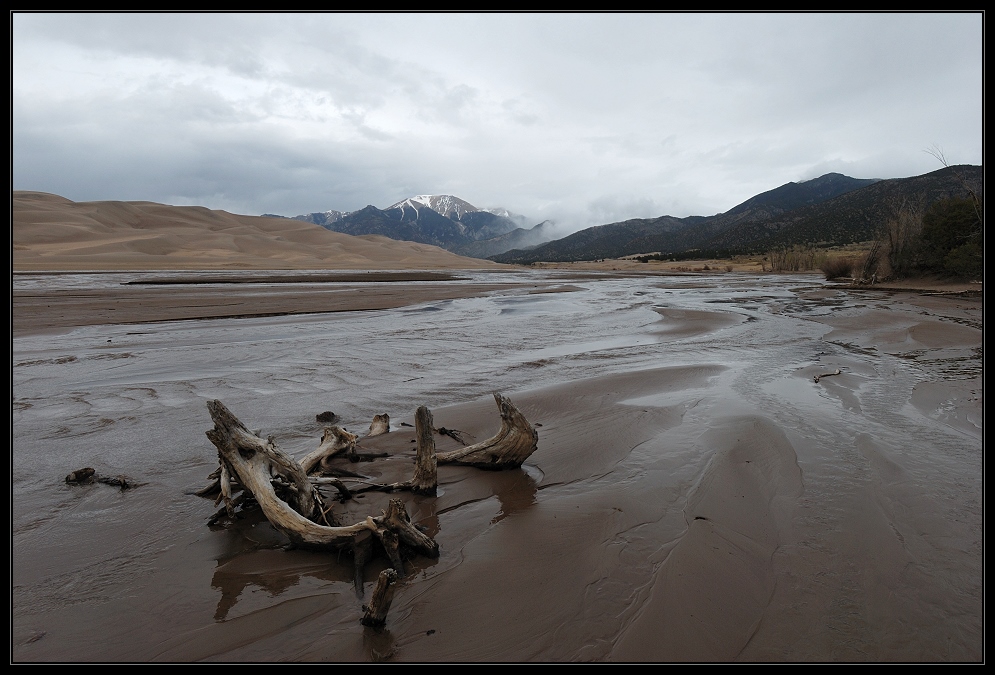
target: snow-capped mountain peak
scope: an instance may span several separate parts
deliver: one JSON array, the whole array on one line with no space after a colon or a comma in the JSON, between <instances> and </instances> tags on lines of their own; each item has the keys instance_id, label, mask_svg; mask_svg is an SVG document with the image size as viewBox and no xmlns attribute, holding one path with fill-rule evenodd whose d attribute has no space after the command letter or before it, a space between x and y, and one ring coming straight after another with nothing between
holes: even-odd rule
<instances>
[{"instance_id":1,"label":"snow-capped mountain peak","mask_svg":"<svg viewBox=\"0 0 995 675\"><path fill-rule=\"evenodd\" d=\"M446 217L459 220L467 213L479 211L476 207L463 200L451 195L419 195L400 201L387 209L399 208L403 210L410 207L416 211L423 207L427 207Z\"/></svg>"}]
</instances>

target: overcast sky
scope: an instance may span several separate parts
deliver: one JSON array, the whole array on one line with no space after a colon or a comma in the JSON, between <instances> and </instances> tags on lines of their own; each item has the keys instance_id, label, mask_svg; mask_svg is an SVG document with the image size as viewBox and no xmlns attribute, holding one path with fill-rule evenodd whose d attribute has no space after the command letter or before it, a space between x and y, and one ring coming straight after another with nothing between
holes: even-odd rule
<instances>
[{"instance_id":1,"label":"overcast sky","mask_svg":"<svg viewBox=\"0 0 995 675\"><path fill-rule=\"evenodd\" d=\"M937 14L47 14L13 13L12 18L12 188L56 193L73 200L137 200L200 205L239 213L292 215L332 209L350 211L372 204L381 208L417 194L453 194L481 208L503 207L536 221L553 217L570 229L633 217L712 215L779 185L837 171L858 178L902 178L942 168L926 150L939 147L951 164L983 164L983 14Z\"/></svg>"}]
</instances>

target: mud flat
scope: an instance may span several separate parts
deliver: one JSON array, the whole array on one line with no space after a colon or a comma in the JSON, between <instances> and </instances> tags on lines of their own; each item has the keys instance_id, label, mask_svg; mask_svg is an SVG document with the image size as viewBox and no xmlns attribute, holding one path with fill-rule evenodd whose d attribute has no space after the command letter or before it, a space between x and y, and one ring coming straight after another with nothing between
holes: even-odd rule
<instances>
[{"instance_id":1,"label":"mud flat","mask_svg":"<svg viewBox=\"0 0 995 675\"><path fill-rule=\"evenodd\" d=\"M82 301L60 305L61 319L25 324L15 301L12 349L12 661L625 661L901 661L974 662L983 660L983 411L982 299L835 288L811 276L620 277L535 271L511 275L465 272L460 293L427 296L418 283L392 284L390 304L326 314L280 311L323 291L296 287L291 301L260 280L232 285L123 286L119 277L15 278L14 295L84 291L121 315L93 314ZM191 494L216 464L205 401L219 398L244 422L298 457L315 448L323 426L314 415L331 409L348 430L362 433L375 413L391 414L391 433L366 443L370 450L412 454L415 407L431 406L436 424L483 440L498 427L491 391L506 393L539 430L539 447L520 470L496 472L441 466L439 496L405 496L411 517L440 543L439 559L412 558L382 631L363 627L349 558L294 549L261 518L208 528L214 504ZM184 306L234 303L265 295L274 309L270 316L169 314ZM82 465L140 480L136 489L67 485L62 478ZM346 519L379 509L372 495L335 507ZM164 292L154 296L155 321L133 323L145 308L128 294ZM386 562L366 570L366 598ZM379 472L375 461L353 465L373 480ZM73 306L90 319L72 320Z\"/></svg>"},{"instance_id":2,"label":"mud flat","mask_svg":"<svg viewBox=\"0 0 995 675\"><path fill-rule=\"evenodd\" d=\"M172 274L126 273L112 274L68 274L52 275L22 274L18 276L25 284L12 290L12 331L15 336L89 325L158 323L165 321L261 317L389 309L424 302L472 296L501 288L502 284L480 279L475 284L465 284L466 277L436 272L376 272L359 275L346 273L255 274L176 273ZM105 283L86 284L90 280L104 279ZM31 283L43 279L48 282Z\"/></svg>"}]
</instances>

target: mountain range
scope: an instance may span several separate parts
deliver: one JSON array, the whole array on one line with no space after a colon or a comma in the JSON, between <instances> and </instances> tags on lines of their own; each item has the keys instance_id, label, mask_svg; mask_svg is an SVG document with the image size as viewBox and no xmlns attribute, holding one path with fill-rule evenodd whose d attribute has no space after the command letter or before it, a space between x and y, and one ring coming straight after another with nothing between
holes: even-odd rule
<instances>
[{"instance_id":1,"label":"mountain range","mask_svg":"<svg viewBox=\"0 0 995 675\"><path fill-rule=\"evenodd\" d=\"M708 217L696 216L677 218L669 216L631 220L592 227L527 250L511 250L488 258L498 262L525 264L541 261L556 262L592 260L650 253L677 255L699 252L703 257L714 257L722 254L763 252L773 248L798 245L837 246L875 239L882 227L905 203L921 201L924 207L939 199L968 196L968 185L981 195L984 182L983 166L962 165L948 167L920 176L898 179L855 179L834 172L805 182L792 182L755 196L723 213Z\"/></svg>"},{"instance_id":2,"label":"mountain range","mask_svg":"<svg viewBox=\"0 0 995 675\"><path fill-rule=\"evenodd\" d=\"M483 258L516 248L523 249L552 240L548 221L533 227L523 227L528 221L503 209L480 209L457 197L450 195L421 195L402 200L383 210L371 205L354 212L327 211L293 216L292 219L313 223L332 231L353 235L381 235L394 239L434 245L461 255ZM273 214L263 214L268 217L283 217Z\"/></svg>"},{"instance_id":3,"label":"mountain range","mask_svg":"<svg viewBox=\"0 0 995 675\"><path fill-rule=\"evenodd\" d=\"M875 239L884 225L908 204L921 208L941 199L967 196L969 189L983 200L984 167L966 165L950 167L912 178L880 180L856 179L837 174L783 186L755 196L722 214L679 218L668 216L631 220L592 227L553 241L552 224L545 222L529 228L519 227L521 218L505 212L482 211L452 196L412 197L381 211L371 206L353 213L325 212L291 219L240 215L193 206L172 206L147 202L77 202L41 192L12 191L12 270L271 269L382 269L487 268L499 262L574 261L657 253L675 257L711 257L738 252L762 252L798 244L838 245ZM424 241L430 237L449 240L449 252ZM315 224L318 220L342 227L346 234ZM361 236L349 236L348 226ZM453 253L465 250L465 258Z\"/></svg>"},{"instance_id":4,"label":"mountain range","mask_svg":"<svg viewBox=\"0 0 995 675\"><path fill-rule=\"evenodd\" d=\"M925 206L939 199L966 196L969 186L981 195L984 182L983 166L964 165L948 167L919 176L897 179L859 179L832 172L807 181L791 182L757 195L723 213L710 216L677 217L666 215L652 218L634 219L590 227L556 240L550 220L528 227L528 221L503 209L482 210L453 195L424 195L408 198L382 210L371 205L354 212L325 211L292 217L338 232L354 235L381 235L393 239L434 245L460 255L518 264L591 260L655 253L684 256L697 252L707 257L726 254L763 252L772 248L798 245L837 246L874 239L884 224L904 203L921 202Z\"/></svg>"}]
</instances>

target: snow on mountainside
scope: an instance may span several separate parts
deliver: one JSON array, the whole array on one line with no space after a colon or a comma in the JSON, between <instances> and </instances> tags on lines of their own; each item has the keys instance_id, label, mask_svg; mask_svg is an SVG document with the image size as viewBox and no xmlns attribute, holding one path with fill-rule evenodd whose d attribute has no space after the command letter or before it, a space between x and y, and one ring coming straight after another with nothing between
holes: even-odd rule
<instances>
[{"instance_id":1,"label":"snow on mountainside","mask_svg":"<svg viewBox=\"0 0 995 675\"><path fill-rule=\"evenodd\" d=\"M349 212L342 212L334 210L329 210L324 212L318 212L294 216L292 219L308 222L322 226L325 226L341 219L345 216L349 215Z\"/></svg>"},{"instance_id":2,"label":"snow on mountainside","mask_svg":"<svg viewBox=\"0 0 995 675\"><path fill-rule=\"evenodd\" d=\"M351 212L328 211L294 216L293 219L311 222L333 231L354 235L376 234L395 239L431 244L451 251L470 243L502 236L522 226L530 226L524 217L510 214L503 209L482 210L453 195L418 195L398 202L382 210L370 205L363 209ZM486 248L489 253L504 252L507 248L500 241Z\"/></svg>"},{"instance_id":3,"label":"snow on mountainside","mask_svg":"<svg viewBox=\"0 0 995 675\"><path fill-rule=\"evenodd\" d=\"M465 214L479 211L481 210L465 201L451 195L420 195L400 201L384 210L412 208L416 211L421 207L427 207L446 217L456 220L461 220Z\"/></svg>"}]
</instances>

